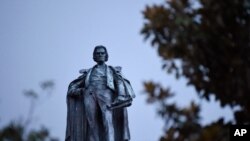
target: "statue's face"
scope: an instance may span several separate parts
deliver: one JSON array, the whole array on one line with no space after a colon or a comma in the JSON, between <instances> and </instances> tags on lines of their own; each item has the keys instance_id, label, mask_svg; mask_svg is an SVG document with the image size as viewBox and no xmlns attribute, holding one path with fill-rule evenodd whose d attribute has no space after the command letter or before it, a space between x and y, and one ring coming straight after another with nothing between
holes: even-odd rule
<instances>
[{"instance_id":1,"label":"statue's face","mask_svg":"<svg viewBox=\"0 0 250 141\"><path fill-rule=\"evenodd\" d=\"M94 54L96 59L96 62L100 63L101 62L105 62L106 54L105 50L102 48L98 48L95 52Z\"/></svg>"}]
</instances>

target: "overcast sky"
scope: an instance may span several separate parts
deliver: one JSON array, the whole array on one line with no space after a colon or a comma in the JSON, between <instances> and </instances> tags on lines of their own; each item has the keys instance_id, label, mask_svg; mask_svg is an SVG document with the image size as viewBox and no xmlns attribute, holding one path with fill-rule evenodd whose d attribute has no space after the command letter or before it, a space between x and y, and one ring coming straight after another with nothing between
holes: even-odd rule
<instances>
[{"instance_id":1,"label":"overcast sky","mask_svg":"<svg viewBox=\"0 0 250 141\"><path fill-rule=\"evenodd\" d=\"M0 88L0 127L2 127L12 120L18 121L21 117L26 118L28 112L29 100L23 96L23 91L32 89L41 94L42 92L39 85L43 80L52 80L56 83L51 96L43 96L36 107L34 115L36 119L32 122L31 127L37 128L44 125L50 129L52 135L64 140L66 124L66 95L68 84L79 75L78 70L85 68L90 68L95 64L92 58L92 54L94 46L99 45L103 45L107 47L110 56L107 64L115 66L122 66L123 74L130 80L137 95L132 106L128 109L129 115L129 119L132 141L156 141L162 133L163 123L160 118L156 116L156 107L151 105L146 104L145 97L142 93L143 91L143 81L152 80L156 82L160 82L165 86L171 86L171 88L177 95L174 100L181 106L187 105L192 99L201 104L203 109L202 113L203 117L202 122L207 123L223 115L230 119L232 118L232 114L229 109L223 110L219 110L218 103L209 104L204 101L198 100L193 87L186 87L184 78L176 82L174 77L161 70L161 59L157 56L155 48L150 47L150 42L145 42L140 34L140 30L143 26L143 18L142 11L147 4L162 3L164 0L128 0L124 1L114 0L100 1L102 0L31 0L0 0Z\"/></svg>"}]
</instances>

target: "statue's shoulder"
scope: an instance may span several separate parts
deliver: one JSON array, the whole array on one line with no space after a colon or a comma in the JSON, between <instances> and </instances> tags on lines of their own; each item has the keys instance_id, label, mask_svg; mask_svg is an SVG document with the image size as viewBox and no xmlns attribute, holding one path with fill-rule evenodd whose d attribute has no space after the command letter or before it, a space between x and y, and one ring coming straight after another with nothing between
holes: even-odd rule
<instances>
[{"instance_id":1,"label":"statue's shoulder","mask_svg":"<svg viewBox=\"0 0 250 141\"><path fill-rule=\"evenodd\" d=\"M81 74L78 78L79 79L85 78L90 70L91 70L91 68L89 69L83 69L79 70L80 75Z\"/></svg>"},{"instance_id":2,"label":"statue's shoulder","mask_svg":"<svg viewBox=\"0 0 250 141\"><path fill-rule=\"evenodd\" d=\"M91 68L89 69L83 69L79 70L79 73L85 75L91 70Z\"/></svg>"},{"instance_id":3,"label":"statue's shoulder","mask_svg":"<svg viewBox=\"0 0 250 141\"><path fill-rule=\"evenodd\" d=\"M109 66L111 69L117 73L121 73L122 67L120 66Z\"/></svg>"}]
</instances>

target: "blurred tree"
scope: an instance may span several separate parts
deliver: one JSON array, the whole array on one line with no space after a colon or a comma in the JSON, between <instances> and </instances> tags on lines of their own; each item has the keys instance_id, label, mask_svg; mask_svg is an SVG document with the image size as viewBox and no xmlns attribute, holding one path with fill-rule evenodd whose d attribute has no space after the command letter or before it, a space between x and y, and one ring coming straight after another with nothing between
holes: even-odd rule
<instances>
[{"instance_id":1,"label":"blurred tree","mask_svg":"<svg viewBox=\"0 0 250 141\"><path fill-rule=\"evenodd\" d=\"M146 40L150 40L153 47L157 47L159 56L163 59L163 63L162 68L169 73L174 73L177 79L182 76L188 80L188 85L194 86L199 96L208 100L212 95L219 101L222 107L228 105L232 107L239 107L234 113L234 122L238 124L250 124L250 30L250 0L229 0L225 1L217 0L168 0L160 5L147 6L143 12L145 20L144 26L141 32L145 37ZM167 102L172 94L169 88L165 89L160 85L153 82L144 82L145 90L148 95L148 102L155 103L160 103L161 107L158 112L166 122L166 133L161 139L161 141L186 140L190 141L195 140L228 140L228 131L227 125L231 123L224 123L223 118L209 125L202 126L199 121L199 105L191 103L189 108L181 108Z\"/></svg>"},{"instance_id":2,"label":"blurred tree","mask_svg":"<svg viewBox=\"0 0 250 141\"><path fill-rule=\"evenodd\" d=\"M28 115L25 121L23 122L16 122L12 121L0 130L0 141L58 141L58 139L50 136L49 130L45 127L42 127L38 130L33 129L29 130L29 126L33 119L33 116L37 101L39 97L39 95L33 90L26 90L25 92L24 90L24 95L31 100L30 103L30 105ZM54 86L54 82L52 81L45 81L41 83L41 87L43 91L50 91L52 90Z\"/></svg>"}]
</instances>

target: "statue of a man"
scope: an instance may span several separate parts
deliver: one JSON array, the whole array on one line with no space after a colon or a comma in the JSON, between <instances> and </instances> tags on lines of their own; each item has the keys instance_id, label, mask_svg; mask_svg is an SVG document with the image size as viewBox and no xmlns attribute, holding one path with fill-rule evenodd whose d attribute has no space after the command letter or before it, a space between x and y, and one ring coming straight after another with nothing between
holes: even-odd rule
<instances>
[{"instance_id":1,"label":"statue of a man","mask_svg":"<svg viewBox=\"0 0 250 141\"><path fill-rule=\"evenodd\" d=\"M98 63L94 67L87 69L80 70L81 76L80 76L69 84L67 95L67 114L66 141L126 141L130 140L130 136L128 124L128 118L127 111L126 107L130 106L135 95L129 81L121 75L121 67L114 67L106 65L105 63L108 59L108 54L107 49L103 46L96 46L93 53L93 60Z\"/></svg>"}]
</instances>

